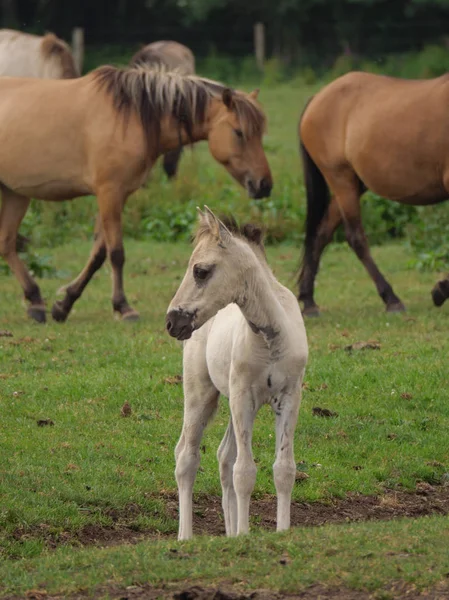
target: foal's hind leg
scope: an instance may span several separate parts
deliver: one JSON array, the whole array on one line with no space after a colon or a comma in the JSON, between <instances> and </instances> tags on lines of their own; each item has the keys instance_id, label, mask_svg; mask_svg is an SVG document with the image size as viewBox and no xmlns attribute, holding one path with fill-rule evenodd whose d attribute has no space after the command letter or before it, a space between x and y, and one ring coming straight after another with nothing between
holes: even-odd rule
<instances>
[{"instance_id":1,"label":"foal's hind leg","mask_svg":"<svg viewBox=\"0 0 449 600\"><path fill-rule=\"evenodd\" d=\"M46 319L45 310L45 306L38 286L27 270L24 264L17 255L16 246L17 231L30 203L30 199L20 195L6 188L2 188L2 203L0 211L0 254L6 261L21 285L23 289L25 298L31 303L27 310L28 315L39 323L43 323Z\"/></svg>"},{"instance_id":2,"label":"foal's hind leg","mask_svg":"<svg viewBox=\"0 0 449 600\"><path fill-rule=\"evenodd\" d=\"M380 272L371 255L361 219L361 215L359 183L352 171L344 172L337 177L331 175L328 179L341 213L344 224L346 236L348 243L364 266L375 284L378 292L385 304L387 312L395 312L404 311L405 307L400 300L395 294L391 286Z\"/></svg>"},{"instance_id":3,"label":"foal's hind leg","mask_svg":"<svg viewBox=\"0 0 449 600\"><path fill-rule=\"evenodd\" d=\"M237 500L233 482L233 470L237 455L237 448L232 421L231 417L227 429L217 453L217 457L219 462L220 476L222 488L222 504L225 520L226 534L233 537L237 532Z\"/></svg>"},{"instance_id":4,"label":"foal's hind leg","mask_svg":"<svg viewBox=\"0 0 449 600\"><path fill-rule=\"evenodd\" d=\"M299 300L303 302L303 314L306 316L319 316L319 309L314 299L314 284L319 268L321 256L325 248L331 241L334 233L336 229L341 222L341 215L334 197L332 197L325 217L319 227L312 250L307 249L303 259L303 267L300 276L300 281Z\"/></svg>"},{"instance_id":5,"label":"foal's hind leg","mask_svg":"<svg viewBox=\"0 0 449 600\"><path fill-rule=\"evenodd\" d=\"M106 247L99 214L96 221L94 244L88 262L78 277L65 288L65 295L63 299L55 302L52 308L52 313L53 319L59 322L64 322L67 318L75 302L81 295L83 291L97 270L99 270L104 262L106 257Z\"/></svg>"}]
</instances>

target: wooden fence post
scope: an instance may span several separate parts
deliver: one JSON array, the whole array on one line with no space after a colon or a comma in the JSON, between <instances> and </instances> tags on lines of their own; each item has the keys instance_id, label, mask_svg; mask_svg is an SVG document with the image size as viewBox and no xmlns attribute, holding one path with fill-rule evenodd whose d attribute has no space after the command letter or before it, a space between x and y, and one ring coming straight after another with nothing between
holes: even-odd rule
<instances>
[{"instance_id":1,"label":"wooden fence post","mask_svg":"<svg viewBox=\"0 0 449 600\"><path fill-rule=\"evenodd\" d=\"M72 50L76 66L81 76L83 67L84 53L84 29L79 27L75 27L72 31Z\"/></svg>"},{"instance_id":2,"label":"wooden fence post","mask_svg":"<svg viewBox=\"0 0 449 600\"><path fill-rule=\"evenodd\" d=\"M265 27L263 23L257 22L254 26L254 42L255 54L256 62L260 70L264 70L265 54Z\"/></svg>"}]
</instances>

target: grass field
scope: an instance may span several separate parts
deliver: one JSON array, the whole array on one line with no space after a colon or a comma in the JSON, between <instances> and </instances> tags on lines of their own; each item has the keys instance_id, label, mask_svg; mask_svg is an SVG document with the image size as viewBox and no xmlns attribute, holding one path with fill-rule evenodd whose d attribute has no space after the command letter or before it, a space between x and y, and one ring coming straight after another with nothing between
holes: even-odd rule
<instances>
[{"instance_id":1,"label":"grass field","mask_svg":"<svg viewBox=\"0 0 449 600\"><path fill-rule=\"evenodd\" d=\"M298 529L281 537L260 532L237 542L207 537L182 545L173 540L177 525L173 502L175 491L173 451L182 423L182 388L175 380L181 373L181 346L164 332L164 313L185 269L190 250L187 244L163 244L128 241L126 275L127 294L143 318L135 324L114 321L110 307L110 272L106 267L97 275L65 325L51 323L41 327L26 320L16 280L9 276L0 277L1 297L0 330L13 333L0 338L1 465L0 470L0 542L1 546L0 589L4 597L41 587L65 597L70 593L102 589L100 596L113 597L114 586L178 584L187 580L207 584L227 581L244 588L260 587L293 591L315 584L339 586L395 595L393 585L432 586L443 580L449 569L447 550L448 516L382 523L328 525L318 529ZM329 502L359 493L384 495L385 490L447 489L449 477L448 328L449 308L434 309L428 294L438 274L422 273L407 268L409 257L402 245L374 248L374 256L409 309L405 315L387 315L360 263L344 246L334 246L325 256L316 294L323 311L322 319L307 321L310 357L296 438L297 467L310 477L294 486L295 502ZM198 501L220 493L216 451L228 418L225 400L214 423L205 434L201 468L195 488ZM273 418L268 409L261 411L256 426L254 448L259 472L254 498L262 500L274 493L271 468L274 452ZM58 288L78 271L89 251L88 242L61 245L51 258L65 273L65 278L41 280L44 295L51 303ZM268 249L269 259L278 277L293 289L299 249L287 246ZM108 545L123 539L124 531L141 535L139 545L81 549L87 531L95 532L89 542L108 530ZM381 349L346 351L345 347L358 341L377 341ZM339 413L334 419L313 416L312 408L318 406ZM131 404L132 416L123 419L120 409L126 400ZM53 425L38 426L38 420L51 420ZM258 530L258 517L252 516L253 529ZM286 554L288 565L278 563Z\"/></svg>"}]
</instances>

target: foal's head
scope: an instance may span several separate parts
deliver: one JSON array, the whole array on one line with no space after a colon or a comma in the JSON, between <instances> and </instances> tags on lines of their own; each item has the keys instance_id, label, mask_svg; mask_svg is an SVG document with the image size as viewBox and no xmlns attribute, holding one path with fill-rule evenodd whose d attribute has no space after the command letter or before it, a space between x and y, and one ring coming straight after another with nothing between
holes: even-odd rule
<instances>
[{"instance_id":1,"label":"foal's head","mask_svg":"<svg viewBox=\"0 0 449 600\"><path fill-rule=\"evenodd\" d=\"M245 271L257 260L256 255L262 258L263 253L262 234L261 230L251 225L246 226L236 234L220 220L205 206L205 213L200 212L198 229L195 240L195 247L183 280L167 311L166 326L169 334L181 341L190 338L194 330L198 329L221 309L233 302L243 302L247 292L245 284Z\"/></svg>"},{"instance_id":2,"label":"foal's head","mask_svg":"<svg viewBox=\"0 0 449 600\"><path fill-rule=\"evenodd\" d=\"M221 95L218 111L211 121L208 137L209 148L213 157L226 168L231 175L247 190L249 196L257 199L270 196L273 183L270 168L262 144L262 139L265 128L265 118L257 101L258 89L248 94L241 92L235 92L228 88L224 88Z\"/></svg>"}]
</instances>

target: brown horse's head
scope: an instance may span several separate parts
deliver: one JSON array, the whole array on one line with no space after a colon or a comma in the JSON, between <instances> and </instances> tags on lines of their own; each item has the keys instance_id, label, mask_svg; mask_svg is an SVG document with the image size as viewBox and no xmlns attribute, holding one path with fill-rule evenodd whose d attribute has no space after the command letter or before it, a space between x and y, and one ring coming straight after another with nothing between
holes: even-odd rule
<instances>
[{"instance_id":1,"label":"brown horse's head","mask_svg":"<svg viewBox=\"0 0 449 600\"><path fill-rule=\"evenodd\" d=\"M216 98L216 108L211 119L208 136L209 148L214 158L225 167L234 178L247 190L250 197L255 198L261 198L270 196L273 183L271 173L263 147L262 140L265 129L265 117L257 102L258 90L246 94L242 92L235 92L228 88L224 88L220 98Z\"/></svg>"}]
</instances>

